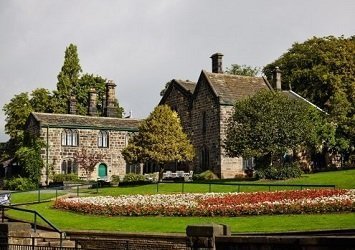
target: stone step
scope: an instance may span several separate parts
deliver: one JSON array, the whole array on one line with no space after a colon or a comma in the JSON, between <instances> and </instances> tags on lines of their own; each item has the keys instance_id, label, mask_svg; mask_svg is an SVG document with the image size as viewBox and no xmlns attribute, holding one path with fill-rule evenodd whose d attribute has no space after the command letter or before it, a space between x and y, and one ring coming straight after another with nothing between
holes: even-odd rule
<instances>
[{"instance_id":1,"label":"stone step","mask_svg":"<svg viewBox=\"0 0 355 250\"><path fill-rule=\"evenodd\" d=\"M32 237L35 237L36 239L36 245L39 246L59 247L60 245L60 235L58 232L42 230L35 230L37 231L32 233ZM65 247L75 247L75 243L74 241L70 241L68 238L62 239L62 246Z\"/></svg>"}]
</instances>

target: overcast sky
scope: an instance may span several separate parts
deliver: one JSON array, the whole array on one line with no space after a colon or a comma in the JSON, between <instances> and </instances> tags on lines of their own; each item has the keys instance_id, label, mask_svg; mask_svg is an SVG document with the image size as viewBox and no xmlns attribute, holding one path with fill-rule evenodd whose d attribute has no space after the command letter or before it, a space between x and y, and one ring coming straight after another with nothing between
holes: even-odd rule
<instances>
[{"instance_id":1,"label":"overcast sky","mask_svg":"<svg viewBox=\"0 0 355 250\"><path fill-rule=\"evenodd\" d=\"M209 57L216 52L224 53L223 66L226 67L233 63L257 66L263 66L275 60L289 49L294 42L302 42L313 36L342 35L348 36L355 35L355 0L301 0L295 1L273 0L229 0L129 0L125 1L115 0L82 0L34 1L0 0L0 107L9 102L14 95L23 92L30 92L36 88L46 88L53 91L56 87L57 76L63 64L65 48L71 43L76 44L83 72L97 74L113 81L117 84L116 93L118 100L127 113L132 110L135 118L145 118L160 100L160 91L168 81L174 78L196 81L202 69L211 71L211 62ZM5 141L9 138L4 134L5 116L1 110L0 115L0 141Z\"/></svg>"}]
</instances>

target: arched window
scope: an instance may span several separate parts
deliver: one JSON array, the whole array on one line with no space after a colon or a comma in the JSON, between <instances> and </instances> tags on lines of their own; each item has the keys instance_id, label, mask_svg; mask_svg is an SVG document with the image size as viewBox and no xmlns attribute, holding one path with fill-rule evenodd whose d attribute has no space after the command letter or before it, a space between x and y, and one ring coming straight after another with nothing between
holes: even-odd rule
<instances>
[{"instance_id":1,"label":"arched window","mask_svg":"<svg viewBox=\"0 0 355 250\"><path fill-rule=\"evenodd\" d=\"M209 150L207 146L205 146L200 149L200 168L203 170L208 170L210 167Z\"/></svg>"},{"instance_id":2,"label":"arched window","mask_svg":"<svg viewBox=\"0 0 355 250\"><path fill-rule=\"evenodd\" d=\"M78 146L78 134L77 130L67 129L65 129L62 133L61 137L62 145L65 146Z\"/></svg>"},{"instance_id":3,"label":"arched window","mask_svg":"<svg viewBox=\"0 0 355 250\"><path fill-rule=\"evenodd\" d=\"M109 145L109 135L107 131L99 131L98 138L98 147L100 147L107 148Z\"/></svg>"},{"instance_id":4,"label":"arched window","mask_svg":"<svg viewBox=\"0 0 355 250\"><path fill-rule=\"evenodd\" d=\"M70 174L72 173L77 174L77 167L75 163L72 159L66 159L62 161L61 168L61 173L64 174Z\"/></svg>"}]
</instances>

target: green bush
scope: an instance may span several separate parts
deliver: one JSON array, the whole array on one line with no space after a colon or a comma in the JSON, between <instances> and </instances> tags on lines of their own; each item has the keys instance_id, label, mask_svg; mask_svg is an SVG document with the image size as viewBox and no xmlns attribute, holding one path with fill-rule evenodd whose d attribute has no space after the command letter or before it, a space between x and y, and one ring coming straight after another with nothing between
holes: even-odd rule
<instances>
[{"instance_id":1,"label":"green bush","mask_svg":"<svg viewBox=\"0 0 355 250\"><path fill-rule=\"evenodd\" d=\"M140 174L130 173L129 173L125 175L122 181L121 183L120 181L120 185L134 185L145 184L150 183L150 182L146 180L144 176Z\"/></svg>"},{"instance_id":2,"label":"green bush","mask_svg":"<svg viewBox=\"0 0 355 250\"><path fill-rule=\"evenodd\" d=\"M114 185L118 185L120 182L120 176L116 175L112 175L111 178L111 184Z\"/></svg>"},{"instance_id":3,"label":"green bush","mask_svg":"<svg viewBox=\"0 0 355 250\"><path fill-rule=\"evenodd\" d=\"M24 191L31 190L35 190L37 187L36 183L33 182L30 178L16 177L8 180L5 180L4 184L4 188L10 190Z\"/></svg>"},{"instance_id":4,"label":"green bush","mask_svg":"<svg viewBox=\"0 0 355 250\"><path fill-rule=\"evenodd\" d=\"M193 180L214 180L219 179L217 175L212 172L211 170L206 170L208 171L205 171L199 174L195 174L193 177Z\"/></svg>"},{"instance_id":5,"label":"green bush","mask_svg":"<svg viewBox=\"0 0 355 250\"><path fill-rule=\"evenodd\" d=\"M296 163L287 163L282 166L279 165L262 168L257 169L255 174L258 179L266 179L281 180L300 177L303 173L298 164Z\"/></svg>"},{"instance_id":6,"label":"green bush","mask_svg":"<svg viewBox=\"0 0 355 250\"><path fill-rule=\"evenodd\" d=\"M61 182L65 181L80 182L80 180L77 174L72 173L70 174L54 174L52 178L53 180L53 182Z\"/></svg>"}]
</instances>

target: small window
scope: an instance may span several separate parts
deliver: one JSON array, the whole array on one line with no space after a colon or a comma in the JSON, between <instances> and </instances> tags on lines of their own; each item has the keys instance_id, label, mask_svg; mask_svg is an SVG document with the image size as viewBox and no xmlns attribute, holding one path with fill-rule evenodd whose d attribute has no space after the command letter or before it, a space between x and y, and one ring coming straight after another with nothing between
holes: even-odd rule
<instances>
[{"instance_id":1,"label":"small window","mask_svg":"<svg viewBox=\"0 0 355 250\"><path fill-rule=\"evenodd\" d=\"M75 130L67 129L63 131L61 137L61 142L63 146L78 146L78 134L77 130Z\"/></svg>"},{"instance_id":2,"label":"small window","mask_svg":"<svg viewBox=\"0 0 355 250\"><path fill-rule=\"evenodd\" d=\"M107 148L109 145L109 139L108 135L109 135L107 131L100 131L98 135L98 147L105 148Z\"/></svg>"}]
</instances>

